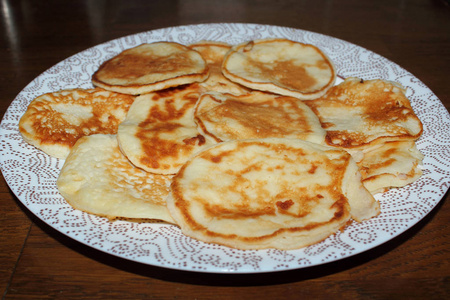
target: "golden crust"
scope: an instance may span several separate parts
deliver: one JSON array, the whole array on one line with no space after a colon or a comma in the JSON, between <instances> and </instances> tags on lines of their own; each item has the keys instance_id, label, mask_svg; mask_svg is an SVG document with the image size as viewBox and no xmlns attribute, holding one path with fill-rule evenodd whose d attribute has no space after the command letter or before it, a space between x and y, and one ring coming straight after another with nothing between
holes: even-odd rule
<instances>
[{"instance_id":1,"label":"golden crust","mask_svg":"<svg viewBox=\"0 0 450 300\"><path fill-rule=\"evenodd\" d=\"M149 44L143 44L133 48L125 50L109 60L104 62L92 76L92 81L94 85L99 86L105 89L122 93L137 95L151 92L185 84L204 81L209 76L209 71L206 63L202 57L198 52L178 43L170 42L156 42Z\"/></svg>"},{"instance_id":2,"label":"golden crust","mask_svg":"<svg viewBox=\"0 0 450 300\"><path fill-rule=\"evenodd\" d=\"M19 130L22 135L24 140L52 156L59 158L65 158L74 144L80 137L96 133L113 134L117 133L118 125L124 120L129 108L134 100L134 96L125 95L97 88L84 90L80 89L66 90L42 95L33 100L29 105L26 112L21 118L19 122Z\"/></svg>"},{"instance_id":3,"label":"golden crust","mask_svg":"<svg viewBox=\"0 0 450 300\"><path fill-rule=\"evenodd\" d=\"M347 152L295 139L256 139L224 142L211 147L201 152L186 163L172 181L170 194L167 200L167 204L172 216L185 234L203 241L216 243L239 249L262 249L266 248L295 249L318 242L346 226L351 217L360 220L379 214L379 208L377 203L358 179L357 167Z\"/></svg>"},{"instance_id":4,"label":"golden crust","mask_svg":"<svg viewBox=\"0 0 450 300\"><path fill-rule=\"evenodd\" d=\"M228 53L225 58L222 67L224 76L233 81L253 89L272 92L305 100L314 99L324 94L335 82L336 75L334 66L332 62L321 50L314 46L285 39L266 39L262 40L256 40L234 46Z\"/></svg>"},{"instance_id":5,"label":"golden crust","mask_svg":"<svg viewBox=\"0 0 450 300\"><path fill-rule=\"evenodd\" d=\"M331 88L322 98L306 102L319 118L323 128L327 131L326 140L328 145L348 149L352 151L363 148L368 148L378 144L390 141L407 140L415 140L422 134L423 128L421 121L417 117L404 93L403 87L394 83L378 79L365 81L358 78L347 78L344 82Z\"/></svg>"},{"instance_id":6,"label":"golden crust","mask_svg":"<svg viewBox=\"0 0 450 300\"><path fill-rule=\"evenodd\" d=\"M123 152L134 165L147 171L159 174L175 174L188 158L205 147L209 146L212 142L199 133L192 117L194 108L202 89L198 84L192 84L155 92L139 96L131 107L125 120L119 127L118 132L119 145Z\"/></svg>"},{"instance_id":7,"label":"golden crust","mask_svg":"<svg viewBox=\"0 0 450 300\"><path fill-rule=\"evenodd\" d=\"M261 92L253 92L248 94L238 96L229 94L211 93L206 93L202 95L197 103L194 113L194 120L196 121L199 131L214 138L218 142L236 139L265 138L274 137L297 138L321 144L324 143L325 132L322 128L318 118L307 105L300 100L296 98Z\"/></svg>"}]
</instances>

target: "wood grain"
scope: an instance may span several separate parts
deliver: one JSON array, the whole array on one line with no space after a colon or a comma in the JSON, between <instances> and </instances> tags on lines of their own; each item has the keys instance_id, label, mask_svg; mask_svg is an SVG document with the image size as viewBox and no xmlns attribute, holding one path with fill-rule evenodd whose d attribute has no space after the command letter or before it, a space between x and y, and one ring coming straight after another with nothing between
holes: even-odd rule
<instances>
[{"instance_id":1,"label":"wood grain","mask_svg":"<svg viewBox=\"0 0 450 300\"><path fill-rule=\"evenodd\" d=\"M35 217L14 197L3 178L0 182L0 291L4 299L237 299L259 298L274 299L324 298L363 299L445 299L450 297L449 232L450 208L448 192L435 209L418 224L400 236L378 247L350 258L324 265L297 270L264 274L238 275L203 274L165 269L135 263L106 254L81 244L59 233ZM265 0L247 1L234 0L222 1L195 0L177 1L87 1L59 1L3 0L2 7L0 62L0 107L2 116L13 99L31 80L56 63L80 51L115 38L144 31L171 26L217 22L241 22L288 26L333 36L364 47L393 61L412 73L429 87L450 110L450 85L447 80L450 67L450 8L446 1L403 0L363 1L352 0L284 1Z\"/></svg>"}]
</instances>

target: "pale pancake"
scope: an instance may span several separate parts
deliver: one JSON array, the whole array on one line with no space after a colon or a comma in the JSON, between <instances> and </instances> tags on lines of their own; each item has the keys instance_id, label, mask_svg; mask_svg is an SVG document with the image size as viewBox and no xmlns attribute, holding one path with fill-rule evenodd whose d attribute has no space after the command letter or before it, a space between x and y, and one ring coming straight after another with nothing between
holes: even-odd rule
<instances>
[{"instance_id":1,"label":"pale pancake","mask_svg":"<svg viewBox=\"0 0 450 300\"><path fill-rule=\"evenodd\" d=\"M312 142L324 144L325 132L322 128L318 118L307 105L300 100L296 98L261 92L253 92L249 94L238 96L229 94L211 93L203 94L200 98L194 112L194 119L198 125L199 131L214 138L218 142L236 139L264 138L273 137L296 138Z\"/></svg>"},{"instance_id":2,"label":"pale pancake","mask_svg":"<svg viewBox=\"0 0 450 300\"><path fill-rule=\"evenodd\" d=\"M119 126L118 133L119 145L123 152L134 165L147 171L159 174L175 174L190 156L213 143L213 142L198 132L193 116L194 107L202 91L201 87L197 84L192 84L138 96L130 109L124 122Z\"/></svg>"},{"instance_id":3,"label":"pale pancake","mask_svg":"<svg viewBox=\"0 0 450 300\"><path fill-rule=\"evenodd\" d=\"M71 148L80 137L98 133L113 134L117 133L118 126L125 118L129 108L134 100L134 96L125 95L97 88L84 90L82 89L66 90L42 95L33 100L29 105L25 113L21 118L19 122L19 130L25 141L52 156L64 159L69 153Z\"/></svg>"},{"instance_id":4,"label":"pale pancake","mask_svg":"<svg viewBox=\"0 0 450 300\"><path fill-rule=\"evenodd\" d=\"M334 84L336 77L335 69L331 60L318 48L312 45L293 41L285 39L266 39L262 40L255 40L234 46L228 53L224 59L222 67L223 74L230 80L253 89L271 92L294 97L305 100L314 99L322 95Z\"/></svg>"},{"instance_id":5,"label":"pale pancake","mask_svg":"<svg viewBox=\"0 0 450 300\"><path fill-rule=\"evenodd\" d=\"M199 52L205 60L209 69L209 75L208 79L200 83L206 90L219 92L236 94L238 95L250 92L248 88L233 82L226 78L222 73L222 65L224 57L231 48L231 45L225 43L213 41L202 41L189 45L190 48Z\"/></svg>"},{"instance_id":6,"label":"pale pancake","mask_svg":"<svg viewBox=\"0 0 450 300\"><path fill-rule=\"evenodd\" d=\"M166 198L169 192L169 187L172 176L151 174L135 167L125 158L119 149L115 135L97 134L81 138L75 145L66 160L57 180L57 185L61 195L75 208L93 214L113 219L118 217L123 218L154 219L166 221L172 223L174 222L166 207Z\"/></svg>"},{"instance_id":7,"label":"pale pancake","mask_svg":"<svg viewBox=\"0 0 450 300\"><path fill-rule=\"evenodd\" d=\"M357 163L361 172L364 186L373 194L385 191L393 187L402 187L415 181L423 174L421 169L423 156L417 148L414 141L396 141L383 144L364 154L363 159Z\"/></svg>"},{"instance_id":8,"label":"pale pancake","mask_svg":"<svg viewBox=\"0 0 450 300\"><path fill-rule=\"evenodd\" d=\"M307 142L296 139L271 139L237 140L220 143L201 152L186 163L172 181L170 194L167 200L167 206L172 216L184 234L205 242L216 243L239 249L262 249L266 248L295 249L321 241L346 226L351 218L360 221L376 216L379 212L379 204L362 185L356 164L347 152L330 147Z\"/></svg>"},{"instance_id":9,"label":"pale pancake","mask_svg":"<svg viewBox=\"0 0 450 300\"><path fill-rule=\"evenodd\" d=\"M331 88L324 96L319 99L305 102L318 116L323 127L327 132L326 141L329 145L346 149L353 152L372 147L377 144L389 141L408 140L414 140L420 137L423 129L421 122L414 112L402 86L398 84L382 80L364 80L357 78L348 78L340 84Z\"/></svg>"},{"instance_id":10,"label":"pale pancake","mask_svg":"<svg viewBox=\"0 0 450 300\"><path fill-rule=\"evenodd\" d=\"M156 42L149 44L143 44L133 48L125 50L116 56L102 64L92 77L92 81L94 85L99 86L105 89L122 93L137 95L180 85L196 82L204 81L208 76L208 68L206 63L202 57L198 52L178 43L172 42Z\"/></svg>"}]
</instances>

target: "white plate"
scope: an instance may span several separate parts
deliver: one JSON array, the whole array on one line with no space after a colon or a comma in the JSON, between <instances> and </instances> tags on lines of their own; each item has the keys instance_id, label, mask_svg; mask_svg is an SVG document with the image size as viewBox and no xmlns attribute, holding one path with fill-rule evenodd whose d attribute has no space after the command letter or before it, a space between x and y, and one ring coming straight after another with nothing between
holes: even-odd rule
<instances>
[{"instance_id":1,"label":"white plate","mask_svg":"<svg viewBox=\"0 0 450 300\"><path fill-rule=\"evenodd\" d=\"M160 29L128 36L102 44L79 53L57 64L39 76L21 91L11 104L2 121L0 129L0 161L3 174L12 191L27 208L51 227L76 240L94 248L119 257L150 265L183 270L219 273L254 273L296 269L331 262L360 253L383 243L404 232L418 222L434 208L448 189L450 180L450 117L446 109L435 95L421 81L399 66L383 57L353 44L324 35L296 29L254 24L202 24ZM52 158L23 141L18 131L18 121L32 99L44 93L71 88L92 88L90 80L93 73L101 63L125 49L144 43L159 41L173 41L187 44L203 40L215 40L235 44L250 40L270 37L284 37L292 40L314 44L322 49L334 61L338 74L343 77L355 76L367 79L378 78L396 81L408 88L408 96L415 111L424 124L424 134L417 143L418 147L425 156L424 165L424 175L416 182L404 188L391 190L377 197L381 203L382 213L377 217L362 223L353 223L343 231L319 243L302 249L287 251L272 250L242 251L200 242L184 236L176 226L154 223L140 224L122 221L110 222L105 219L74 210L58 193L55 182L64 161Z\"/></svg>"}]
</instances>

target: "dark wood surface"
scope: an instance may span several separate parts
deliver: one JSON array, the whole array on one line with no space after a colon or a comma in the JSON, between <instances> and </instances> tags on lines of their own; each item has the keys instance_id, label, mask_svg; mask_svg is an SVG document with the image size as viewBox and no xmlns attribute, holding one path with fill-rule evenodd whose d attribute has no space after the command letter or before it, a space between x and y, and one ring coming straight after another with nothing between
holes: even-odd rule
<instances>
[{"instance_id":1,"label":"dark wood surface","mask_svg":"<svg viewBox=\"0 0 450 300\"><path fill-rule=\"evenodd\" d=\"M343 299L450 299L449 231L450 207L448 192L436 208L418 224L403 234L385 244L359 255L333 263L292 271L247 275L220 275L184 272L142 265L101 253L64 236L36 218L13 195L2 176L0 184L0 293L6 299L145 299L245 299L249 298L296 299L338 298ZM233 0L212 1L206 0L121 1L1 0L0 97L1 117L20 90L46 69L73 54L111 39L148 30L172 26L216 22L243 22L287 26L316 32L336 37L369 49L397 63L423 81L449 109L450 101L450 7L445 0L401 0L369 1L357 0L255 1Z\"/></svg>"}]
</instances>

